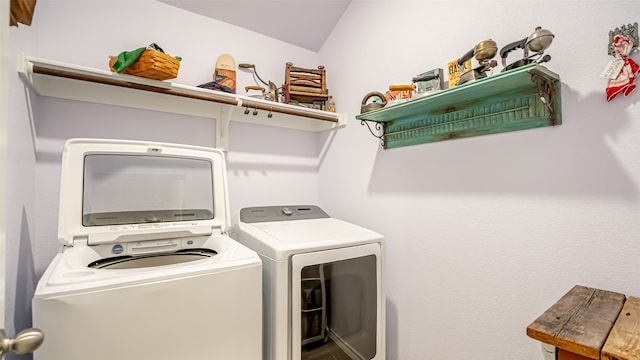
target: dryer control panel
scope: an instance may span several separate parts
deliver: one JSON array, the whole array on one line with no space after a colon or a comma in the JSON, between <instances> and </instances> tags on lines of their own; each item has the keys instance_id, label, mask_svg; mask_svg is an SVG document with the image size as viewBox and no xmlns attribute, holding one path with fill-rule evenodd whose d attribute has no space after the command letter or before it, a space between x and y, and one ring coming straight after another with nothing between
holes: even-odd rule
<instances>
[{"instance_id":1,"label":"dryer control panel","mask_svg":"<svg viewBox=\"0 0 640 360\"><path fill-rule=\"evenodd\" d=\"M301 220L310 219L329 218L330 216L317 206L311 205L309 206L303 205L301 206L268 206L243 208L240 212L240 221L246 223L271 222L278 221Z\"/></svg>"}]
</instances>

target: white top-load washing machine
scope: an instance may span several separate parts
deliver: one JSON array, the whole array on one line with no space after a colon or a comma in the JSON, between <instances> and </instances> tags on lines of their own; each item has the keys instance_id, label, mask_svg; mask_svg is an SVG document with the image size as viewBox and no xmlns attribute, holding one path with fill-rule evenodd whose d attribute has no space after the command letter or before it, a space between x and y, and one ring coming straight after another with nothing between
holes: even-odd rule
<instances>
[{"instance_id":1,"label":"white top-load washing machine","mask_svg":"<svg viewBox=\"0 0 640 360\"><path fill-rule=\"evenodd\" d=\"M241 209L234 223L234 237L258 253L263 261L264 331L264 360L332 359L385 360L385 298L382 261L384 238L378 233L332 217L316 206L266 206Z\"/></svg>"},{"instance_id":2,"label":"white top-load washing machine","mask_svg":"<svg viewBox=\"0 0 640 360\"><path fill-rule=\"evenodd\" d=\"M33 301L33 325L45 333L45 341L35 353L36 360L186 360L209 359L258 360L262 358L261 262L257 254L228 236L230 222L224 154L217 149L164 143L94 139L71 139L65 145L62 161L58 238L62 246L37 285Z\"/></svg>"}]
</instances>

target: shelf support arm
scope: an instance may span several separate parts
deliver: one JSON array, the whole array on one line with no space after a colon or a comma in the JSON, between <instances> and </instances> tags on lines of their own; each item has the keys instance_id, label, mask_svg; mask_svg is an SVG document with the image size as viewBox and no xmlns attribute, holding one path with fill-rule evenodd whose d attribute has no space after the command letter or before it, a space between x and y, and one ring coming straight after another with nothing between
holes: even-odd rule
<instances>
[{"instance_id":1,"label":"shelf support arm","mask_svg":"<svg viewBox=\"0 0 640 360\"><path fill-rule=\"evenodd\" d=\"M216 120L216 147L226 152L229 150L229 128L234 108L233 106L221 106L219 116ZM239 107L242 102L238 101Z\"/></svg>"},{"instance_id":2,"label":"shelf support arm","mask_svg":"<svg viewBox=\"0 0 640 360\"><path fill-rule=\"evenodd\" d=\"M387 123L382 122L367 120L362 119L361 121L361 125L366 125L371 134L375 137L379 139L383 148L386 148L385 140L386 124ZM370 122L375 123L374 127L375 129L375 133L374 131L369 123Z\"/></svg>"},{"instance_id":3,"label":"shelf support arm","mask_svg":"<svg viewBox=\"0 0 640 360\"><path fill-rule=\"evenodd\" d=\"M531 77L532 81L538 89L538 93L541 101L550 112L549 118L551 125L556 125L557 120L556 113L556 97L557 91L553 81L540 75L535 72L531 72Z\"/></svg>"}]
</instances>

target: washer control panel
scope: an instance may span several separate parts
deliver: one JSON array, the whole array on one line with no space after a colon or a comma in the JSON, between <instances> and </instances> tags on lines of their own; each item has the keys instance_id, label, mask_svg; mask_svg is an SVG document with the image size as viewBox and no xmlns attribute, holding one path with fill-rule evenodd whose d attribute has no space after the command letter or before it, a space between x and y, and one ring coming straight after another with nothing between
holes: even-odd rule
<instances>
[{"instance_id":1,"label":"washer control panel","mask_svg":"<svg viewBox=\"0 0 640 360\"><path fill-rule=\"evenodd\" d=\"M279 221L299 220L310 219L329 218L330 216L317 206L312 205L308 206L274 206L254 207L244 208L240 210L240 221L246 223L270 222Z\"/></svg>"}]
</instances>

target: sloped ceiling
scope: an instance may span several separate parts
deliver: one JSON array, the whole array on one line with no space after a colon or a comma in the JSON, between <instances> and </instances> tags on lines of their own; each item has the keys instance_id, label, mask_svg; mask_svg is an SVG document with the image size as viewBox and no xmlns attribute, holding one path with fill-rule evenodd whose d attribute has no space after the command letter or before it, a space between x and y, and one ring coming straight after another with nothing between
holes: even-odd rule
<instances>
[{"instance_id":1,"label":"sloped ceiling","mask_svg":"<svg viewBox=\"0 0 640 360\"><path fill-rule=\"evenodd\" d=\"M260 33L267 36L307 49L317 53L352 0L291 0L283 1L261 0L157 0L164 3L208 17Z\"/></svg>"}]
</instances>

